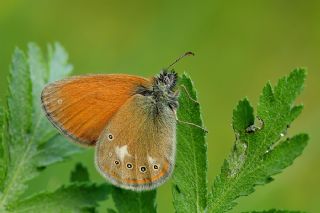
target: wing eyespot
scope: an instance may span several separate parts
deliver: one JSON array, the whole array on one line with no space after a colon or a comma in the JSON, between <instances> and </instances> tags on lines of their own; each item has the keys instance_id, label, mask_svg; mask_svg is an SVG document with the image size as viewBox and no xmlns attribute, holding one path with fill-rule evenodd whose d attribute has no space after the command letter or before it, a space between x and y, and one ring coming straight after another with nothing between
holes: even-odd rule
<instances>
[{"instance_id":1,"label":"wing eyespot","mask_svg":"<svg viewBox=\"0 0 320 213\"><path fill-rule=\"evenodd\" d=\"M146 173L146 167L145 166L141 166L140 168L140 172L144 173L145 171Z\"/></svg>"},{"instance_id":2,"label":"wing eyespot","mask_svg":"<svg viewBox=\"0 0 320 213\"><path fill-rule=\"evenodd\" d=\"M154 166L153 164L153 169L156 170L160 169L159 168L159 166L155 164Z\"/></svg>"},{"instance_id":3,"label":"wing eyespot","mask_svg":"<svg viewBox=\"0 0 320 213\"><path fill-rule=\"evenodd\" d=\"M127 163L126 166L128 169L132 169L133 167L134 166L130 163Z\"/></svg>"},{"instance_id":4,"label":"wing eyespot","mask_svg":"<svg viewBox=\"0 0 320 213\"><path fill-rule=\"evenodd\" d=\"M114 162L116 165L120 165L120 161L119 160L115 160Z\"/></svg>"},{"instance_id":5,"label":"wing eyespot","mask_svg":"<svg viewBox=\"0 0 320 213\"><path fill-rule=\"evenodd\" d=\"M110 133L109 132L108 136L107 136L109 141L112 141L114 138L114 136Z\"/></svg>"}]
</instances>

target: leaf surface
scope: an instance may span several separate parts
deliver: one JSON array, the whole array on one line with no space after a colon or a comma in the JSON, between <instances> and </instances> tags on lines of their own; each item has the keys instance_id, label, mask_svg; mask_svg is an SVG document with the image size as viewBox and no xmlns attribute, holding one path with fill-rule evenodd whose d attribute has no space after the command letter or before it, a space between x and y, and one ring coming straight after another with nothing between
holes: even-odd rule
<instances>
[{"instance_id":1,"label":"leaf surface","mask_svg":"<svg viewBox=\"0 0 320 213\"><path fill-rule=\"evenodd\" d=\"M155 213L156 211L156 190L139 192L121 189L113 186L112 195L118 213ZM114 210L109 209L108 211L113 212Z\"/></svg>"},{"instance_id":2,"label":"leaf surface","mask_svg":"<svg viewBox=\"0 0 320 213\"><path fill-rule=\"evenodd\" d=\"M177 145L176 164L173 176L173 201L176 212L204 212L207 205L207 146L205 138L206 133L202 127L203 127L199 104L197 101L197 95L190 78L185 73L179 80L179 90L180 88L179 101L178 118L179 120L177 128Z\"/></svg>"},{"instance_id":3,"label":"leaf surface","mask_svg":"<svg viewBox=\"0 0 320 213\"><path fill-rule=\"evenodd\" d=\"M49 59L45 59L38 46L31 42L28 46L28 53L26 56L18 47L14 52L9 76L7 106L4 111L5 116L1 116L0 127L0 170L2 171L0 177L0 208L5 209L7 205L17 200L22 193L26 190L27 186L26 182L38 175L40 166L42 168L54 163L59 162L76 153L82 150L82 149L64 140L57 130L49 123L41 109L40 96L42 90L45 84L50 80L54 80L63 78L70 73L72 66L67 63L67 54L57 42L54 46L49 46Z\"/></svg>"},{"instance_id":4,"label":"leaf surface","mask_svg":"<svg viewBox=\"0 0 320 213\"><path fill-rule=\"evenodd\" d=\"M74 170L71 172L70 179L71 182L83 182L90 181L89 176L89 174L87 168L82 165L81 163L77 163Z\"/></svg>"},{"instance_id":5,"label":"leaf surface","mask_svg":"<svg viewBox=\"0 0 320 213\"><path fill-rule=\"evenodd\" d=\"M21 212L28 213L39 212L40 209L42 213L43 212L51 213L74 212L86 212L90 209L98 206L98 201L106 200L111 187L105 184L101 185L98 185L86 183L75 183L67 186L64 186L51 193L41 193L34 196L18 202L13 204L9 209L10 212L18 213Z\"/></svg>"},{"instance_id":6,"label":"leaf surface","mask_svg":"<svg viewBox=\"0 0 320 213\"><path fill-rule=\"evenodd\" d=\"M296 69L288 76L280 79L277 85L273 89L270 83L265 86L259 100L256 120L255 118L252 107L247 99L240 101L233 113L233 126L236 136L236 140L231 153L224 163L221 169L221 173L215 180L210 196L208 210L215 213L226 212L236 205L235 200L240 196L245 196L253 192L256 185L260 185L268 183L273 180L272 176L280 172L285 168L292 164L295 159L301 154L307 144L308 138L308 134L298 134L292 137L286 137L287 130L291 123L302 111L302 105L294 106L294 101L303 89L303 85L306 74L305 69Z\"/></svg>"}]
</instances>

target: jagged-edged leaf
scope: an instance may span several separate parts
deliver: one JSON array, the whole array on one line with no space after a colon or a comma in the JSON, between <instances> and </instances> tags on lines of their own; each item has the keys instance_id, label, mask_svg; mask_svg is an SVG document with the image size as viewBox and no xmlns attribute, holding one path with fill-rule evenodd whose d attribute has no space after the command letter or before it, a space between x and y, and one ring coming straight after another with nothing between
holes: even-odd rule
<instances>
[{"instance_id":1,"label":"jagged-edged leaf","mask_svg":"<svg viewBox=\"0 0 320 213\"><path fill-rule=\"evenodd\" d=\"M294 106L293 104L296 97L302 90L306 72L302 69L296 69L287 77L281 78L276 87L272 88L270 82L265 86L259 100L257 118L255 124L253 122L254 118L253 109L247 99L240 101L233 114L233 125L237 139L235 142L232 152L222 166L221 173L215 180L211 194L208 208L209 212L226 212L237 204L233 201L240 196L248 195L254 191L254 186L267 183L272 181L272 175L279 173L285 168L292 164L294 160L300 155L307 144L308 138L307 134L299 134L291 138L283 139L290 124L302 111L302 105Z\"/></svg>"},{"instance_id":2,"label":"jagged-edged leaf","mask_svg":"<svg viewBox=\"0 0 320 213\"><path fill-rule=\"evenodd\" d=\"M90 180L89 178L89 174L87 168L82 165L81 163L77 163L74 170L71 172L70 179L71 182L85 182Z\"/></svg>"},{"instance_id":3,"label":"jagged-edged leaf","mask_svg":"<svg viewBox=\"0 0 320 213\"><path fill-rule=\"evenodd\" d=\"M240 101L236 108L234 109L233 116L233 127L235 132L239 134L244 131L246 131L246 129L254 124L254 120L255 120L253 112L253 109L248 100L249 99L242 99L244 100Z\"/></svg>"},{"instance_id":4,"label":"jagged-edged leaf","mask_svg":"<svg viewBox=\"0 0 320 213\"><path fill-rule=\"evenodd\" d=\"M33 134L35 139L40 143L46 142L47 139L54 136L56 132L51 126L48 121L45 117L41 108L41 104L40 99L41 92L47 82L48 76L49 74L48 69L48 65L39 47L34 43L30 43L28 46L28 60L30 72L32 83L32 102L33 115L32 124L35 130Z\"/></svg>"},{"instance_id":5,"label":"jagged-edged leaf","mask_svg":"<svg viewBox=\"0 0 320 213\"><path fill-rule=\"evenodd\" d=\"M32 123L32 94L31 96L32 88L30 74L26 57L24 53L20 49L16 48L15 52L14 52L10 71L9 78L9 93L7 101L8 107L8 126L7 130L8 130L11 141L15 143L9 144L12 146L19 147L24 145L29 139L29 134L31 133Z\"/></svg>"},{"instance_id":6,"label":"jagged-edged leaf","mask_svg":"<svg viewBox=\"0 0 320 213\"><path fill-rule=\"evenodd\" d=\"M0 182L2 186L0 196L0 208L4 209L11 202L15 201L18 197L26 188L26 182L36 176L39 172L38 167L44 167L60 161L73 154L80 151L81 149L63 140L57 131L48 122L41 110L40 99L40 93L45 84L50 80L54 80L63 78L70 73L72 66L67 63L67 55L59 44L55 43L54 47L49 46L49 59L45 59L38 46L32 43L27 47L29 48L27 57L18 47L14 52L9 79L9 90L4 127L2 145L0 149L0 163L2 163L0 167L4 171L0 177Z\"/></svg>"},{"instance_id":7,"label":"jagged-edged leaf","mask_svg":"<svg viewBox=\"0 0 320 213\"><path fill-rule=\"evenodd\" d=\"M156 190L139 192L121 189L116 187L113 187L112 194L113 199L118 212L119 213L155 213L156 211ZM110 212L114 212L115 211L111 209L107 210Z\"/></svg>"},{"instance_id":8,"label":"jagged-edged leaf","mask_svg":"<svg viewBox=\"0 0 320 213\"><path fill-rule=\"evenodd\" d=\"M10 160L6 161L7 174L4 181L4 185L0 199L0 206L4 206L22 192L25 188L24 181L33 177L32 166L31 156L28 154L33 152L35 147L31 145L30 141L32 130L32 88L29 69L26 57L24 53L19 49L17 47L13 55L9 78L9 92L7 102L7 117L4 128L6 132L4 132L5 140L7 147L5 155L8 155Z\"/></svg>"},{"instance_id":9,"label":"jagged-edged leaf","mask_svg":"<svg viewBox=\"0 0 320 213\"><path fill-rule=\"evenodd\" d=\"M98 185L86 183L75 183L67 186L64 186L58 189L54 192L48 193L41 193L34 196L18 202L12 204L9 208L9 212L20 213L18 212L28 213L39 212L39 211L48 213L73 212L90 212L93 207L97 207L99 201L105 200L110 192L111 188L110 186L106 184Z\"/></svg>"},{"instance_id":10,"label":"jagged-edged leaf","mask_svg":"<svg viewBox=\"0 0 320 213\"><path fill-rule=\"evenodd\" d=\"M78 153L84 149L72 143L68 142L65 138L60 135L56 135L53 137L45 143L41 144L38 148L38 152L35 154L34 159L38 167L47 167L47 166L55 163L60 162L66 159L70 156L74 154Z\"/></svg>"},{"instance_id":11,"label":"jagged-edged leaf","mask_svg":"<svg viewBox=\"0 0 320 213\"><path fill-rule=\"evenodd\" d=\"M49 73L47 81L49 82L53 82L54 81L59 80L63 77L67 76L72 73L73 67L68 61L69 56L65 50L59 43L55 43L54 46L48 45L48 71Z\"/></svg>"},{"instance_id":12,"label":"jagged-edged leaf","mask_svg":"<svg viewBox=\"0 0 320 213\"><path fill-rule=\"evenodd\" d=\"M199 103L197 101L197 96L191 80L185 73L179 80L179 86L180 90L179 101L178 118L179 120L177 128L177 147L176 164L173 176L173 201L176 212L204 212L207 205L207 145L205 139L206 132L202 128L202 122Z\"/></svg>"},{"instance_id":13,"label":"jagged-edged leaf","mask_svg":"<svg viewBox=\"0 0 320 213\"><path fill-rule=\"evenodd\" d=\"M75 165L75 169L71 172L70 177L70 182L75 183L90 183L89 173L88 172L87 168L80 163L78 163ZM96 207L87 207L81 210L83 211L80 212L89 213L96 213L98 212ZM102 184L105 185L107 184ZM110 187L111 189L111 186Z\"/></svg>"},{"instance_id":14,"label":"jagged-edged leaf","mask_svg":"<svg viewBox=\"0 0 320 213\"><path fill-rule=\"evenodd\" d=\"M292 164L295 158L302 154L302 152L307 144L309 137L307 134L299 134L292 137L293 138L288 138L285 140L278 142L280 143L263 156L263 161L261 167L258 171L260 173L261 171L263 176L264 175L273 175L279 173L285 168Z\"/></svg>"},{"instance_id":15,"label":"jagged-edged leaf","mask_svg":"<svg viewBox=\"0 0 320 213\"><path fill-rule=\"evenodd\" d=\"M47 76L48 74L48 70L42 53L40 49L36 44L32 43L31 42L28 46L28 60L30 72L31 81L33 82L32 85L32 97L33 121L32 123L33 127L41 128L40 131L36 131L35 133L40 135L35 135L35 138L39 138L44 137L41 135L45 135L47 131L51 131L52 133L52 128L48 128L47 124L42 123L46 121L42 115L40 100L40 95L43 88L46 83Z\"/></svg>"}]
</instances>

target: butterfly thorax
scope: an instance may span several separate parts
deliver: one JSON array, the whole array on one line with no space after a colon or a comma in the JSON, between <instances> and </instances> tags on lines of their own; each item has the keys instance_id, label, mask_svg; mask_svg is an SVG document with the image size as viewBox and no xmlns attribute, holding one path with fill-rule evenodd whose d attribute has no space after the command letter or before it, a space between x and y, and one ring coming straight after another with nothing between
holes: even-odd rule
<instances>
[{"instance_id":1,"label":"butterfly thorax","mask_svg":"<svg viewBox=\"0 0 320 213\"><path fill-rule=\"evenodd\" d=\"M137 93L138 93L145 96L151 96L154 100L157 106L160 108L165 105L169 106L172 110L176 110L178 107L178 94L175 90L176 84L177 84L178 74L173 71L167 72L169 71L163 70L160 74L154 77L153 78L152 87L148 88L146 87L139 87Z\"/></svg>"}]
</instances>

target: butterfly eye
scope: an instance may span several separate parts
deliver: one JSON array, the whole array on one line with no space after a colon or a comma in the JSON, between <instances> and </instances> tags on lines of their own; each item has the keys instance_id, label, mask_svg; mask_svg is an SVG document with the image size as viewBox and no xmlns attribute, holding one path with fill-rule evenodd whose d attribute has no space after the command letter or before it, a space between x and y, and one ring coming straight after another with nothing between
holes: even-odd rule
<instances>
[{"instance_id":1,"label":"butterfly eye","mask_svg":"<svg viewBox=\"0 0 320 213\"><path fill-rule=\"evenodd\" d=\"M119 165L121 163L117 160L116 160L113 162L117 165Z\"/></svg>"},{"instance_id":2,"label":"butterfly eye","mask_svg":"<svg viewBox=\"0 0 320 213\"><path fill-rule=\"evenodd\" d=\"M146 172L146 168L147 167L143 166L141 167L140 168L141 173L142 172Z\"/></svg>"},{"instance_id":3,"label":"butterfly eye","mask_svg":"<svg viewBox=\"0 0 320 213\"><path fill-rule=\"evenodd\" d=\"M158 165L153 165L154 170L158 170L159 169Z\"/></svg>"},{"instance_id":4,"label":"butterfly eye","mask_svg":"<svg viewBox=\"0 0 320 213\"><path fill-rule=\"evenodd\" d=\"M128 169L132 169L132 167L133 167L131 163L129 163L126 165Z\"/></svg>"},{"instance_id":5,"label":"butterfly eye","mask_svg":"<svg viewBox=\"0 0 320 213\"><path fill-rule=\"evenodd\" d=\"M114 137L113 136L110 132L108 135L109 142L110 141L112 141Z\"/></svg>"}]
</instances>

